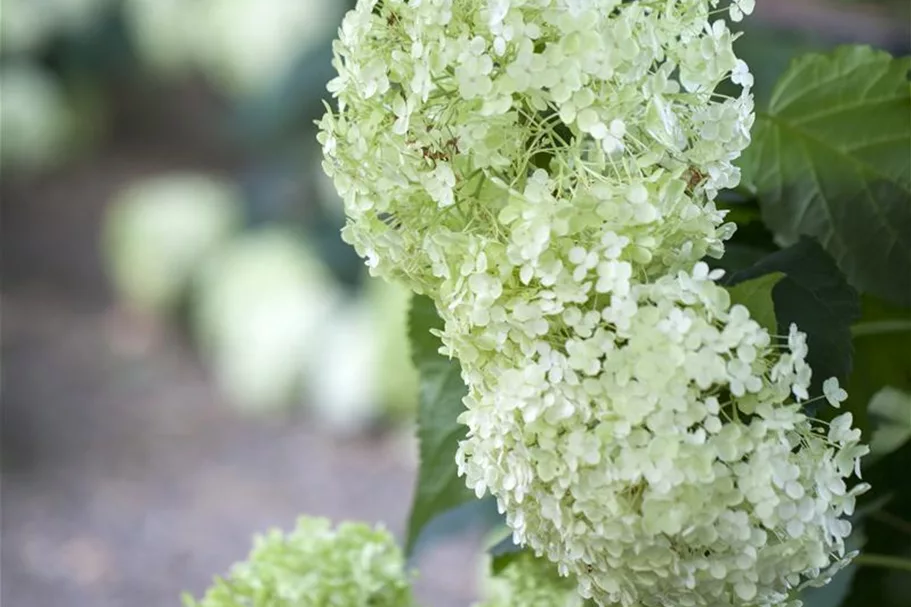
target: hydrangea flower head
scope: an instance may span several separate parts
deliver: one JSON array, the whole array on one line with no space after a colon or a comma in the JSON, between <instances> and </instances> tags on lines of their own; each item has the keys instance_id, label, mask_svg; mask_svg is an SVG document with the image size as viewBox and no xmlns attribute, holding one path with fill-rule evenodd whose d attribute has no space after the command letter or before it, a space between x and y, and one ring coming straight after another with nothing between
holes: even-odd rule
<instances>
[{"instance_id":1,"label":"hydrangea flower head","mask_svg":"<svg viewBox=\"0 0 911 607\"><path fill-rule=\"evenodd\" d=\"M774 338L731 300L700 258L720 255L733 228L712 202L718 190L736 185L740 176L732 163L748 143L753 117L750 72L731 50L734 38L712 0L637 1L601 0L364 0L345 18L335 50L339 76L329 85L339 105L320 122L326 170L344 199L349 222L343 233L377 274L432 296L443 319L443 349L458 358L469 390L461 420L469 429L457 455L460 472L475 492L494 494L517 540L557 564L559 572L576 577L581 595L601 605L643 606L780 605L802 584L823 581L846 559L844 543L855 498L866 486L846 487L864 451L848 417L836 418L828 429L800 412L810 384L806 339L795 326L784 342ZM714 90L726 78L743 87L739 97L723 97ZM752 0L730 4L732 21L753 10ZM845 397L831 382L825 393L831 402Z\"/></svg>"},{"instance_id":2,"label":"hydrangea flower head","mask_svg":"<svg viewBox=\"0 0 911 607\"><path fill-rule=\"evenodd\" d=\"M320 124L325 167L345 201L348 223L343 233L378 275L402 280L415 290L459 302L474 299L466 279L478 273L477 288L494 280L508 287L567 285L585 282L575 258L582 255L584 269L599 273L601 292L621 285L633 271L654 273L722 251L721 243L732 231L712 202L716 192L740 180L733 162L749 141L753 104L748 85L736 99L717 95L714 88L735 70L744 84L749 76L732 52L733 34L712 14L717 0L623 3L618 0L361 0L345 19L334 47L338 75L328 86L337 100L337 110L327 112Z\"/></svg>"},{"instance_id":3,"label":"hydrangea flower head","mask_svg":"<svg viewBox=\"0 0 911 607\"><path fill-rule=\"evenodd\" d=\"M470 390L462 420L470 430L457 455L461 471L478 494L495 494L518 543L528 545L579 579L581 593L603 605L780 605L801 585L826 579L846 561L844 541L852 527L844 517L853 513L855 498L867 485L847 489L846 478L859 471L858 460L866 451L848 413L834 419L827 428L802 414L800 402L810 383L804 336L793 327L787 344L776 343L742 306L731 306L727 291L717 285L703 263L692 271L666 275L651 283L633 285L624 297L615 294L589 323L582 312L570 316L556 336L542 335L524 361L499 357L466 369Z\"/></svg>"},{"instance_id":4,"label":"hydrangea flower head","mask_svg":"<svg viewBox=\"0 0 911 607\"><path fill-rule=\"evenodd\" d=\"M186 607L321 607L327 605L369 605L377 607L407 607L413 604L410 585L404 570L404 559L390 534L382 528L373 528L361 523L344 523L333 529L327 519L301 517L293 531L287 534L274 530L256 539L248 560L234 565L227 579L218 579L202 600L197 602L188 597L184 600Z\"/></svg>"}]
</instances>

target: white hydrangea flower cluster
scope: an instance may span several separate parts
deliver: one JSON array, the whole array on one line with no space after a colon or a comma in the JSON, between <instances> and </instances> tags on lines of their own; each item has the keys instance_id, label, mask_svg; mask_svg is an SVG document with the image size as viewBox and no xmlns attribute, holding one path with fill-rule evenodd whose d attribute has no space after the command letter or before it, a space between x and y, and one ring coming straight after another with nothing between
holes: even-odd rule
<instances>
[{"instance_id":1,"label":"white hydrangea flower cluster","mask_svg":"<svg viewBox=\"0 0 911 607\"><path fill-rule=\"evenodd\" d=\"M853 501L863 485L849 492L844 483L865 451L846 414L827 431L799 410L810 383L805 337L795 329L781 344L730 299L700 258L719 255L733 230L712 202L717 191L740 180L732 162L748 143L753 117L750 71L732 52L733 36L718 15L718 0L389 0L361 1L343 22L335 49L339 77L329 84L339 105L320 122L326 169L345 201L349 221L344 233L375 273L433 297L445 322L444 349L459 358L469 390L463 421L470 430L458 453L459 470L478 494L495 494L518 540L558 563L561 573L578 576L581 593L602 605L778 605L801 583L826 578L843 559ZM716 85L728 78L743 88L736 99L715 94ZM752 0L731 3L732 21L752 11ZM836 405L844 392L830 382L825 394Z\"/></svg>"},{"instance_id":2,"label":"white hydrangea flower cluster","mask_svg":"<svg viewBox=\"0 0 911 607\"><path fill-rule=\"evenodd\" d=\"M472 434L459 450L459 467L479 496L488 490L496 496L518 543L526 543L580 578L580 591L605 605L779 605L803 582L832 574L825 569L842 560L851 526L842 516L853 514L855 497L866 485L847 490L845 481L867 448L858 444L860 431L851 429L851 413L838 416L826 431L800 413L810 380L805 336L792 327L786 346L776 344L742 306L731 306L728 294L700 262L692 273L669 274L649 284L633 284L626 296L614 296L589 325L578 313L564 313L563 348L541 339L524 364L498 359L467 372L471 390L462 419Z\"/></svg>"},{"instance_id":3,"label":"white hydrangea flower cluster","mask_svg":"<svg viewBox=\"0 0 911 607\"><path fill-rule=\"evenodd\" d=\"M716 0L643 1L623 4L620 0L422 0L363 0L345 18L335 45L337 76L328 86L338 99L338 113L327 112L321 123L324 167L345 200L350 222L343 233L380 276L403 279L413 289L468 304L467 278L479 274L524 290L529 284L556 285L566 296L581 299L579 272L568 254L577 245L584 250L591 270L625 273L636 263L646 272L675 266L722 250L722 241L732 231L710 200L717 190L736 184L740 176L732 161L748 143L753 107L748 74L732 52L733 37L722 20L709 23ZM713 90L739 66L743 95L725 99ZM512 267L521 270L512 281Z\"/></svg>"}]
</instances>

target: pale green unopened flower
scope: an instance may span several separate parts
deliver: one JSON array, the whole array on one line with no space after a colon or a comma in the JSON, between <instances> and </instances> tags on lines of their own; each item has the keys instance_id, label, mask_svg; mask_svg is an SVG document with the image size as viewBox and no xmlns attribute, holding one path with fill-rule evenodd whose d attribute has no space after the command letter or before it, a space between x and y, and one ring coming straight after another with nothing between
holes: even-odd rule
<instances>
[{"instance_id":1,"label":"pale green unopened flower","mask_svg":"<svg viewBox=\"0 0 911 607\"><path fill-rule=\"evenodd\" d=\"M327 519L301 517L293 531L287 534L274 530L255 539L254 547L248 559L235 565L227 577L218 578L202 600L197 601L188 596L184 596L184 606L189 607L406 607L413 605L409 580L404 568L404 559L390 534L380 527L373 528L361 523L343 523L334 530Z\"/></svg>"}]
</instances>

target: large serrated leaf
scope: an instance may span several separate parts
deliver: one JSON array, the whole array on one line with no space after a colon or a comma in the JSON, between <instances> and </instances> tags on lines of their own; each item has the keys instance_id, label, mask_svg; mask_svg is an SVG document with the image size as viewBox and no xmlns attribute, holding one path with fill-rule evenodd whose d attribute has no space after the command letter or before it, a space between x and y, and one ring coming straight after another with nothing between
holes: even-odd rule
<instances>
[{"instance_id":1,"label":"large serrated leaf","mask_svg":"<svg viewBox=\"0 0 911 607\"><path fill-rule=\"evenodd\" d=\"M911 303L911 91L908 80L911 58L892 58L888 53L861 46L842 47L827 55L809 54L795 60L777 84L766 111L758 111L751 144L741 160L745 183L754 190L760 201L764 220L784 245L796 242L801 235L816 236L855 287L905 305Z\"/></svg>"},{"instance_id":2,"label":"large serrated leaf","mask_svg":"<svg viewBox=\"0 0 911 607\"><path fill-rule=\"evenodd\" d=\"M455 456L459 441L465 437L466 428L457 422L458 415L465 409L462 400L467 390L462 380L458 362L439 354L440 339L430 331L442 329L442 322L437 313L434 303L428 297L415 295L413 299L409 320L409 334L414 362L420 376L420 400L417 420L420 460L417 483L408 524L406 552L410 553L423 529L438 515L476 498L457 474Z\"/></svg>"}]
</instances>

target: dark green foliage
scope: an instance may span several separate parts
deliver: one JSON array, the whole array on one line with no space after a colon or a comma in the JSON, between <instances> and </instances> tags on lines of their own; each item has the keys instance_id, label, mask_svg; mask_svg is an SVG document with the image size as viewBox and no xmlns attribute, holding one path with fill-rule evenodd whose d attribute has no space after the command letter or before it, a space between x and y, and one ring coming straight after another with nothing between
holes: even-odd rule
<instances>
[{"instance_id":1,"label":"dark green foliage","mask_svg":"<svg viewBox=\"0 0 911 607\"><path fill-rule=\"evenodd\" d=\"M420 394L417 424L420 447L420 467L408 525L406 553L412 550L422 530L435 516L476 498L465 485L464 480L458 477L455 465L455 455L459 441L465 436L466 428L457 422L457 418L464 409L462 401L467 389L462 380L459 362L439 354L440 338L430 331L443 328L433 301L424 296L415 296L412 301L409 328L413 359L420 375Z\"/></svg>"},{"instance_id":2,"label":"dark green foliage","mask_svg":"<svg viewBox=\"0 0 911 607\"><path fill-rule=\"evenodd\" d=\"M773 289L777 283L786 276L780 272L774 272L732 285L728 288L732 304L739 304L744 306L750 311L751 317L772 334L777 333L777 325L772 294Z\"/></svg>"},{"instance_id":3,"label":"dark green foliage","mask_svg":"<svg viewBox=\"0 0 911 607\"><path fill-rule=\"evenodd\" d=\"M888 53L861 46L842 47L830 54L807 54L795 60L777 83L766 110L758 112L753 132L753 142L741 159L745 182L759 199L764 220L783 242L795 243L802 234L816 237L857 289L903 304L911 304L911 195L911 92L908 81L911 58L892 58Z\"/></svg>"},{"instance_id":4,"label":"dark green foliage","mask_svg":"<svg viewBox=\"0 0 911 607\"><path fill-rule=\"evenodd\" d=\"M852 371L852 351L851 324L861 315L856 292L847 283L832 260L815 240L804 238L794 245L765 257L755 264L728 277L728 284L735 285L747 280L774 273L784 273L784 277L775 284L772 293L779 335L787 335L791 323L796 323L800 330L807 333L809 349L808 362L813 370L813 392L821 395L821 382L834 375L844 382Z\"/></svg>"}]
</instances>

